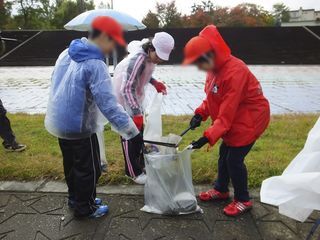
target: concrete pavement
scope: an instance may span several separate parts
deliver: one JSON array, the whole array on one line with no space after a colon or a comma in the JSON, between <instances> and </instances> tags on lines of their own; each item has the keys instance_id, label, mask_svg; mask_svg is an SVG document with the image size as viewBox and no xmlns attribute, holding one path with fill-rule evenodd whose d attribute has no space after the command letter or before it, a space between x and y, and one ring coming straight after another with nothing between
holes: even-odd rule
<instances>
[{"instance_id":1,"label":"concrete pavement","mask_svg":"<svg viewBox=\"0 0 320 240\"><path fill-rule=\"evenodd\" d=\"M29 240L45 240L67 239L80 240L84 239L105 240L159 240L216 240L220 239L227 240L300 240L305 239L313 223L320 215L316 213L305 223L299 223L278 214L278 209L259 203L258 191L253 191L253 197L255 205L253 210L238 218L232 218L222 215L222 209L228 202L212 203L199 203L204 212L185 216L164 216L145 213L139 210L143 205L143 188L139 186L103 186L98 189L99 195L110 207L110 213L101 219L80 221L73 218L72 211L67 207L65 183L40 181L38 182L0 182L0 239ZM196 186L196 192L206 188L209 186ZM318 231L313 239L317 239L320 232Z\"/></svg>"}]
</instances>

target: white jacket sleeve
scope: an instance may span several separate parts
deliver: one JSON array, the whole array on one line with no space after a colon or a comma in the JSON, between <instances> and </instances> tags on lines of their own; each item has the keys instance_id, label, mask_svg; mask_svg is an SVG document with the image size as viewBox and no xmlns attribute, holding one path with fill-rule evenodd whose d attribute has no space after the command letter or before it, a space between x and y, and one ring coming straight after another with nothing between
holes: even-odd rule
<instances>
[{"instance_id":1,"label":"white jacket sleeve","mask_svg":"<svg viewBox=\"0 0 320 240\"><path fill-rule=\"evenodd\" d=\"M91 75L88 77L89 81L88 84L89 88L98 107L102 113L107 119L111 124L113 128L117 132L123 137L128 140L136 136L139 132L134 123L128 114L124 110L122 106L118 104L112 88L111 78L108 72L107 67L103 61L94 59L88 61L88 73Z\"/></svg>"}]
</instances>

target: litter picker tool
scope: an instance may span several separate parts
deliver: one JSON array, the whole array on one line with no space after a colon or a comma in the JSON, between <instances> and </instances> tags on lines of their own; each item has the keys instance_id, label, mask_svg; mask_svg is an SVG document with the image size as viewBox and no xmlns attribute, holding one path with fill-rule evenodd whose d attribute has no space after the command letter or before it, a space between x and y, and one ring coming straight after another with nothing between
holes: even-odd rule
<instances>
[{"instance_id":1,"label":"litter picker tool","mask_svg":"<svg viewBox=\"0 0 320 240\"><path fill-rule=\"evenodd\" d=\"M176 147L178 147L181 141L183 136L193 128L190 126L188 127L190 128L188 128L181 133L180 135L181 139L177 142Z\"/></svg>"},{"instance_id":2,"label":"litter picker tool","mask_svg":"<svg viewBox=\"0 0 320 240\"><path fill-rule=\"evenodd\" d=\"M183 137L186 133L192 129L191 125L190 127L181 133L180 136Z\"/></svg>"},{"instance_id":3,"label":"litter picker tool","mask_svg":"<svg viewBox=\"0 0 320 240\"><path fill-rule=\"evenodd\" d=\"M148 140L144 140L144 143L146 143L162 146L174 148L177 148L178 147L180 142L181 142L182 138L186 133L192 129L191 126L189 128L183 131L180 135L181 139L176 143L171 143L161 142Z\"/></svg>"},{"instance_id":4,"label":"litter picker tool","mask_svg":"<svg viewBox=\"0 0 320 240\"><path fill-rule=\"evenodd\" d=\"M160 142L156 141L144 140L144 143L147 143L156 145L168 147L175 148L177 147L177 144L173 143Z\"/></svg>"}]
</instances>

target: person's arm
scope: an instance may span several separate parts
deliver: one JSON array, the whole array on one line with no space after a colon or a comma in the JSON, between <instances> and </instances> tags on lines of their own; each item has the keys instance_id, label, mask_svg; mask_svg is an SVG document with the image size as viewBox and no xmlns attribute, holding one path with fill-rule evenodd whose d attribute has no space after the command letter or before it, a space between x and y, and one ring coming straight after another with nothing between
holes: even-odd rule
<instances>
[{"instance_id":1,"label":"person's arm","mask_svg":"<svg viewBox=\"0 0 320 240\"><path fill-rule=\"evenodd\" d=\"M157 81L155 78L151 77L150 81L149 81L151 85L153 85L156 90L158 93L162 93L163 95L167 95L167 89L166 85L162 82L161 81Z\"/></svg>"},{"instance_id":2,"label":"person's arm","mask_svg":"<svg viewBox=\"0 0 320 240\"><path fill-rule=\"evenodd\" d=\"M91 92L97 105L102 113L108 120L111 124L114 129L123 137L128 140L134 137L139 134L139 132L134 123L128 114L124 110L122 106L118 104L112 88L111 78L108 72L107 67L103 61L97 60L88 61L89 66L87 71L89 75L88 78L88 85Z\"/></svg>"},{"instance_id":3,"label":"person's arm","mask_svg":"<svg viewBox=\"0 0 320 240\"><path fill-rule=\"evenodd\" d=\"M137 115L142 115L142 107L139 102L136 90L138 84L140 79L140 76L145 66L145 57L143 54L139 54L134 57L130 60L129 65L127 71L127 79L126 79L122 94L126 104L124 105L129 106L134 116Z\"/></svg>"},{"instance_id":4,"label":"person's arm","mask_svg":"<svg viewBox=\"0 0 320 240\"><path fill-rule=\"evenodd\" d=\"M190 122L190 126L192 130L193 130L200 126L202 121L206 121L210 115L209 112L207 101L207 97L206 97L198 108L194 111L194 115L191 120ZM205 93L206 91L206 87L208 82L210 78L208 73L206 78Z\"/></svg>"},{"instance_id":5,"label":"person's arm","mask_svg":"<svg viewBox=\"0 0 320 240\"><path fill-rule=\"evenodd\" d=\"M218 115L212 126L207 129L204 133L204 135L209 141L210 145L214 145L231 127L239 105L242 99L244 93L243 93L247 85L247 76L248 72L243 70L241 71L233 71L230 75L229 79L225 81L224 92L222 102L219 110Z\"/></svg>"},{"instance_id":6,"label":"person's arm","mask_svg":"<svg viewBox=\"0 0 320 240\"><path fill-rule=\"evenodd\" d=\"M207 100L207 97L206 97L201 104L195 111L195 115L200 115L202 121L206 121L208 118L210 114L209 112ZM208 84L212 77L209 73L208 73L206 77L205 92L207 92L206 89Z\"/></svg>"},{"instance_id":7,"label":"person's arm","mask_svg":"<svg viewBox=\"0 0 320 240\"><path fill-rule=\"evenodd\" d=\"M207 120L209 116L209 112L208 108L207 99L204 99L200 106L195 110L195 115L200 115L202 119L202 121L206 121Z\"/></svg>"}]
</instances>

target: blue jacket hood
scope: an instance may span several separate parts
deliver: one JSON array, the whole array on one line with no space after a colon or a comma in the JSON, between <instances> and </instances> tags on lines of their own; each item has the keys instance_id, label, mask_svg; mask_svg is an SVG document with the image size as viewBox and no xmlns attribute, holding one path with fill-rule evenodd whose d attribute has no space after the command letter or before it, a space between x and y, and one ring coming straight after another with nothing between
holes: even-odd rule
<instances>
[{"instance_id":1,"label":"blue jacket hood","mask_svg":"<svg viewBox=\"0 0 320 240\"><path fill-rule=\"evenodd\" d=\"M72 41L69 47L68 52L71 59L77 62L80 62L91 59L98 59L104 61L105 61L105 57L100 49L96 46L92 44L85 38L81 39L76 39Z\"/></svg>"}]
</instances>

